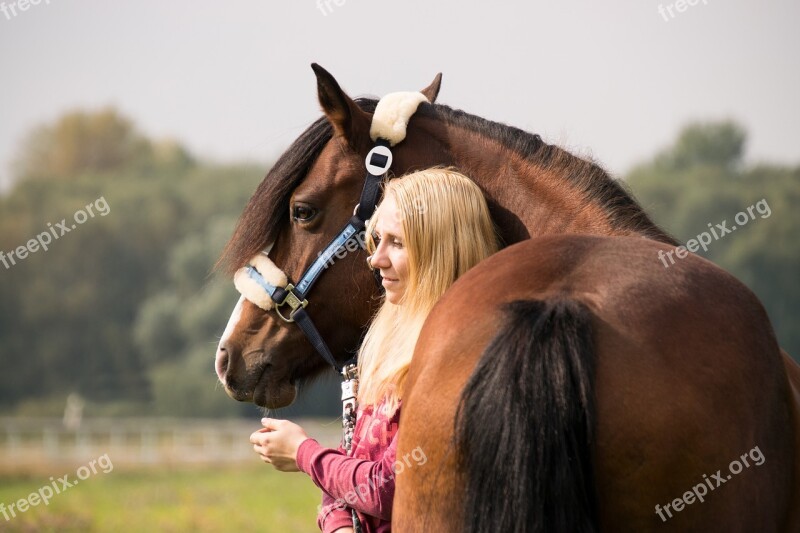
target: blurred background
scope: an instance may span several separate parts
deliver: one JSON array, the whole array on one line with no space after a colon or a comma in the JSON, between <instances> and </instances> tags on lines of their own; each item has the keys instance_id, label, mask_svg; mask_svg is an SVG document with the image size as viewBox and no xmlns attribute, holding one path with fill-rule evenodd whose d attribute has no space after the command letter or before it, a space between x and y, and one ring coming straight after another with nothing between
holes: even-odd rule
<instances>
[{"instance_id":1,"label":"blurred background","mask_svg":"<svg viewBox=\"0 0 800 533\"><path fill-rule=\"evenodd\" d=\"M0 531L137 531L142 529L214 531L246 527L258 531L314 531L319 491L303 474L280 474L258 461L247 440L264 411L229 399L217 382L212 363L216 344L239 294L211 270L245 203L279 154L320 114L311 61L328 68L352 97L420 89L443 71L441 103L531 131L597 162L628 186L657 222L684 242L760 202L767 207L736 232L714 241L701 254L730 271L756 292L769 312L782 347L800 358L800 245L794 232L800 223L800 66L799 4L786 0L763 3L739 0L722 2L619 1L605 6L585 0L562 3L367 2L360 0L243 1L47 1L6 0L0 7L0 252L0 389L0 502L7 506L106 454L114 470L93 472L82 485L16 515L0 515ZM337 443L339 402L336 376L329 376L302 394L297 404L268 414L297 421L324 444ZM8 254L48 231L52 242L23 257ZM69 228L80 210L86 221ZM57 227L66 218L68 233Z\"/></svg>"}]
</instances>

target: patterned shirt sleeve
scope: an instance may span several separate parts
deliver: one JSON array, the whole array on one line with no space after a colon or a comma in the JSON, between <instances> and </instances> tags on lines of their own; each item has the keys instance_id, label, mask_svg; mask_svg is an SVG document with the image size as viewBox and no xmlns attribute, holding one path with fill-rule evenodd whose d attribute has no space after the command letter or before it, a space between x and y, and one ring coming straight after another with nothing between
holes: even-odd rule
<instances>
[{"instance_id":1,"label":"patterned shirt sleeve","mask_svg":"<svg viewBox=\"0 0 800 533\"><path fill-rule=\"evenodd\" d=\"M314 439L307 439L299 447L297 457L298 468L309 475L314 483L341 505L351 507L365 514L387 521L391 520L392 504L395 489L394 466L396 456L397 434L395 434L380 460L372 461L350 457L338 450L323 447Z\"/></svg>"},{"instance_id":2,"label":"patterned shirt sleeve","mask_svg":"<svg viewBox=\"0 0 800 533\"><path fill-rule=\"evenodd\" d=\"M322 533L333 533L341 527L352 527L352 517L351 512L348 508L344 507L344 502L337 501L323 490L322 493L322 507L320 512L317 517L317 525Z\"/></svg>"}]
</instances>

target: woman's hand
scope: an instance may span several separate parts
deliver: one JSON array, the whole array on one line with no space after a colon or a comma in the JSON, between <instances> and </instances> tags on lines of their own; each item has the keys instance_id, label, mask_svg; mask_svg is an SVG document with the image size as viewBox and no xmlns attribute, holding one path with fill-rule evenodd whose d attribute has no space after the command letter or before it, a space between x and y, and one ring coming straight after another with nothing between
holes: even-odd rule
<instances>
[{"instance_id":1,"label":"woman's hand","mask_svg":"<svg viewBox=\"0 0 800 533\"><path fill-rule=\"evenodd\" d=\"M264 462L272 464L277 470L287 472L299 471L296 461L297 451L301 443L309 437L300 426L287 420L282 420L263 418L262 422L263 428L251 434L250 439L254 449Z\"/></svg>"}]
</instances>

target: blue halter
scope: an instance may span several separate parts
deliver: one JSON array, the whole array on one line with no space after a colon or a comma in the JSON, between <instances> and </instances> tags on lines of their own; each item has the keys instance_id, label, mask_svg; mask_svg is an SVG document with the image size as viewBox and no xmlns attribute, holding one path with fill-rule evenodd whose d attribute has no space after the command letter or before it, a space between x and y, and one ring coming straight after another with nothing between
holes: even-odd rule
<instances>
[{"instance_id":1,"label":"blue halter","mask_svg":"<svg viewBox=\"0 0 800 533\"><path fill-rule=\"evenodd\" d=\"M315 283L327 267L331 265L352 239L357 238L358 233L365 229L367 221L375 211L381 190L380 186L392 163L392 155L389 141L379 138L366 157L367 173L359 202L352 217L305 271L296 285L289 283L283 287L276 286L268 282L253 265L246 266L247 275L266 291L275 304L275 311L285 322L296 322L319 354L340 374L346 366L356 364L356 355L343 365L338 364L305 309L308 304L307 296ZM280 311L285 304L291 308L287 317ZM357 246L364 247L360 241Z\"/></svg>"}]
</instances>

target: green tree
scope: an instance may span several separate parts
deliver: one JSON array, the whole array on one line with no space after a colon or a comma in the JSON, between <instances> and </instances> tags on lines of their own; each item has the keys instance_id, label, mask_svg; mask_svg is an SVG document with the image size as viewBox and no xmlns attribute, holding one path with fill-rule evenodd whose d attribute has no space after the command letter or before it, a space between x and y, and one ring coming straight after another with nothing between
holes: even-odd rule
<instances>
[{"instance_id":1,"label":"green tree","mask_svg":"<svg viewBox=\"0 0 800 533\"><path fill-rule=\"evenodd\" d=\"M15 173L18 179L71 179L82 174L105 173L157 158L152 144L136 132L130 120L119 115L114 109L109 108L96 112L76 111L65 115L51 125L43 125L33 130L24 141L21 153L15 162Z\"/></svg>"},{"instance_id":2,"label":"green tree","mask_svg":"<svg viewBox=\"0 0 800 533\"><path fill-rule=\"evenodd\" d=\"M74 112L35 130L20 151L14 185L0 200L0 250L11 252L64 219L68 232L8 268L0 264L0 364L13 371L0 373L0 407L9 408L24 404L33 412L35 403L55 405L73 391L91 401L86 413L99 409L112 410L112 403L129 403L127 410L151 411L153 367L170 358L179 362L197 339L182 337L185 306L171 286L173 279L197 281L207 274L219 249L207 253L205 269L191 253L191 235L203 234L211 219L236 217L263 175L263 168L238 165L222 166L198 162L183 147L172 141L152 141L140 134L129 120L111 109L94 112ZM102 198L110 209L69 230L75 213ZM206 343L225 326L206 317L204 337ZM157 338L158 351L140 349L139 339L149 336ZM149 333L147 324L136 326L138 316L156 315L149 328L160 327L158 334ZM208 373L213 376L213 365L209 356ZM203 304L189 314L201 312Z\"/></svg>"},{"instance_id":3,"label":"green tree","mask_svg":"<svg viewBox=\"0 0 800 533\"><path fill-rule=\"evenodd\" d=\"M742 162L746 140L746 133L744 129L732 120L722 122L696 122L685 127L672 147L658 155L655 161L659 167L675 171L685 171L697 166L706 165L732 171Z\"/></svg>"},{"instance_id":4,"label":"green tree","mask_svg":"<svg viewBox=\"0 0 800 533\"><path fill-rule=\"evenodd\" d=\"M758 165L746 168L742 161L746 139L745 129L734 123L728 121L717 123L691 124L680 133L674 145L657 154L653 160L639 165L626 178L639 200L659 224L685 243L725 220L729 228L735 225L735 216L759 204L764 212L754 211L755 217L732 233L711 242L707 249L697 252L729 271L746 284L758 295L768 312L782 347L800 362L800 332L796 326L800 319L800 287L797 283L797 274L800 270L800 246L793 233L800 223L800 213L795 207L800 199L800 166Z\"/></svg>"}]
</instances>

